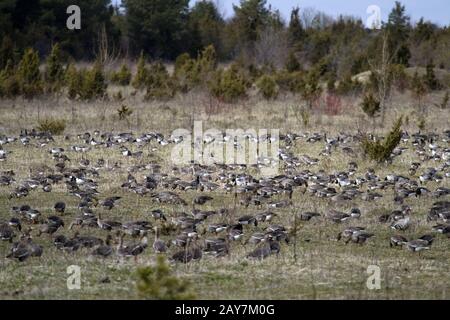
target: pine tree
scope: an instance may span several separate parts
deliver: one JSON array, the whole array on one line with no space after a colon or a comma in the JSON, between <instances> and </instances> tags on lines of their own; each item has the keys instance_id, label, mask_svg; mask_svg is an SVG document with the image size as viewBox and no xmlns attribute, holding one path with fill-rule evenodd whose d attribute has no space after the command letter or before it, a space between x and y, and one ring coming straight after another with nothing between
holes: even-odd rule
<instances>
[{"instance_id":1,"label":"pine tree","mask_svg":"<svg viewBox=\"0 0 450 320\"><path fill-rule=\"evenodd\" d=\"M56 43L52 48L51 54L47 57L47 66L45 75L46 85L49 91L52 92L59 90L61 86L64 76L64 70L61 58L60 46Z\"/></svg>"},{"instance_id":2,"label":"pine tree","mask_svg":"<svg viewBox=\"0 0 450 320\"><path fill-rule=\"evenodd\" d=\"M426 67L426 73L424 77L424 81L426 86L427 86L430 91L438 90L442 87L441 86L438 80L435 75L434 69L434 65L432 61L430 60Z\"/></svg>"},{"instance_id":3,"label":"pine tree","mask_svg":"<svg viewBox=\"0 0 450 320\"><path fill-rule=\"evenodd\" d=\"M42 93L42 87L41 76L39 68L39 57L37 52L30 48L25 50L23 57L19 64L18 69L18 79L21 93L27 98L31 98Z\"/></svg>"},{"instance_id":4,"label":"pine tree","mask_svg":"<svg viewBox=\"0 0 450 320\"><path fill-rule=\"evenodd\" d=\"M301 43L304 39L305 35L305 31L302 24L299 13L300 9L301 8L297 7L292 9L291 13L290 20L287 32L288 32L288 38L291 45L291 46L295 46L298 50L301 45Z\"/></svg>"},{"instance_id":5,"label":"pine tree","mask_svg":"<svg viewBox=\"0 0 450 320\"><path fill-rule=\"evenodd\" d=\"M146 63L143 52L141 52L140 58L139 58L137 66L137 71L135 76L132 82L132 86L137 89L141 89L145 87L147 82L148 74L148 70L146 67Z\"/></svg>"}]
</instances>

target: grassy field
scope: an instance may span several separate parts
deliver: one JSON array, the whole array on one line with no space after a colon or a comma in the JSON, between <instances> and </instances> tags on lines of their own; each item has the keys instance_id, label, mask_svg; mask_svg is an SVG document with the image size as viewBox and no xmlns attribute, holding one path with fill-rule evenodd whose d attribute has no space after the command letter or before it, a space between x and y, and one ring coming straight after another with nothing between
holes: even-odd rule
<instances>
[{"instance_id":1,"label":"grassy field","mask_svg":"<svg viewBox=\"0 0 450 320\"><path fill-rule=\"evenodd\" d=\"M340 203L314 197L295 188L292 207L273 209L278 215L271 223L292 226L294 213L317 210L322 216L300 224L295 247L292 238L289 245L282 243L281 252L262 261L253 261L245 258L253 245L232 244L229 257L217 258L205 256L200 260L186 264L175 264L171 267L174 274L189 281L198 299L450 299L450 240L438 233L430 250L418 253L399 248L389 248L389 237L398 232L378 222L378 217L397 208L392 188L378 190L384 197L371 202L357 199ZM120 132L131 131L137 135L153 130L168 135L176 128L190 129L193 120L203 120L203 128L269 128L280 129L281 133L291 132L302 133L322 132L334 137L339 132L351 134L372 131L372 122L365 117L354 99L345 100L342 115L333 116L311 113L307 127L295 113L299 101L291 97L283 97L273 102L265 102L253 97L237 105L219 105L215 114L208 114L209 98L195 93L166 102L142 102L141 97L132 97L125 91L126 101L120 102L73 103L64 99L31 101L0 101L0 134L18 135L21 129L35 127L40 119L51 117L66 120L68 140L61 136L55 137L55 141L43 147L37 146L35 142L25 148L19 141L2 147L9 152L7 161L0 162L0 172L14 169L16 183L30 177L30 171L46 165L51 172L55 165L48 151L51 147L63 147L71 161L67 166L76 167L83 156L70 150L70 146L82 143L75 135L93 130ZM0 241L0 299L136 299L136 267L153 264L156 256L150 247L139 257L138 262L111 257L104 259L91 257L88 250L82 249L74 253L65 253L55 248L48 234L32 238L45 248L42 258L30 258L22 263L6 258L11 245ZM120 203L109 212L98 206L93 212L117 221L150 220L154 226L159 224L148 214L151 210L161 208L170 217L181 211L192 210L191 201L200 191L175 191L190 204L184 207L154 203L149 196L140 197L121 188L131 166L159 163L163 172L171 175L170 145L163 147L153 142L142 149L143 157L139 159L122 157L118 147L106 149L93 147L84 157L95 163L102 157L110 168L118 162L116 169L100 169L97 181L101 199L110 196L122 196ZM329 157L320 155L324 142L308 143L301 139L295 143L292 152L298 156L304 154L320 159L318 165L299 167L316 172L323 169L328 175L346 169L350 161L358 162L358 170L354 176L363 176L369 167L381 178L391 173L408 176L411 162L420 161L410 142L404 144L408 149L391 164L376 164L363 158L357 145L352 145L357 154L351 157L338 149ZM68 207L63 217L67 227L56 234L72 235L67 226L79 214L77 207L79 199L68 194L64 182L53 186L52 192L46 194L40 187L22 199L8 199L15 185L0 187L0 221L10 220L10 207L28 204L46 216L52 215L55 202L64 201ZM434 201L449 200L448 196L438 199L425 195L404 200L412 209L412 225L403 235L409 239L429 233L435 222L427 222L426 216ZM400 114L408 118L403 128L410 133L417 132L418 114L413 111L414 100L406 94L393 97L385 128L377 127L374 132L385 133ZM335 241L337 234L349 225L364 226L376 235L363 245ZM449 111L429 106L425 132L441 133L450 128ZM358 206L362 212L362 217L337 225L323 218L323 214L329 209L347 210ZM234 195L218 189L210 194L215 198L201 210L234 209ZM66 268L71 265L81 266L81 290L68 290ZM369 290L366 285L369 265L378 265L381 271L381 290ZM238 206L234 217L261 212L267 208L264 202L261 208ZM119 120L116 111L123 103L132 108L133 114L126 120ZM432 191L441 186L450 187L448 177L440 183L428 182L423 185ZM423 162L414 179L428 167L437 167L441 162L428 160ZM105 237L105 231L85 228L80 233ZM269 223L262 223L254 230L248 230L243 237L249 237L254 231L263 230ZM442 93L428 97L430 106L440 101ZM149 171L144 170L132 173L140 182ZM270 201L286 199L286 195L275 195ZM215 216L206 223L221 222L220 216ZM186 182L194 179L190 174L181 176ZM138 151L135 146L127 144L131 151ZM441 147L448 148L448 143L439 142ZM170 247L169 254L176 250Z\"/></svg>"}]
</instances>

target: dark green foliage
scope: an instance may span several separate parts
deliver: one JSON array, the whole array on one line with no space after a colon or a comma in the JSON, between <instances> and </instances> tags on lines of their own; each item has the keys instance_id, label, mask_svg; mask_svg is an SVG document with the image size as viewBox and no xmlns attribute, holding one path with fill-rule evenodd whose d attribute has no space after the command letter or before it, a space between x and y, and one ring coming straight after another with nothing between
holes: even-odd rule
<instances>
[{"instance_id":1,"label":"dark green foliage","mask_svg":"<svg viewBox=\"0 0 450 320\"><path fill-rule=\"evenodd\" d=\"M189 63L193 60L188 53L183 53L176 58L174 68L174 73L177 74L183 71L184 66Z\"/></svg>"},{"instance_id":2,"label":"dark green foliage","mask_svg":"<svg viewBox=\"0 0 450 320\"><path fill-rule=\"evenodd\" d=\"M173 97L175 93L175 86L172 79L163 63L159 62L156 62L150 65L146 86L147 89L145 97L148 100L152 99L163 100L169 99Z\"/></svg>"},{"instance_id":3,"label":"dark green foliage","mask_svg":"<svg viewBox=\"0 0 450 320\"><path fill-rule=\"evenodd\" d=\"M66 121L62 119L59 119L48 118L38 121L38 125L37 130L41 132L48 132L52 134L53 135L61 135L64 131L66 127Z\"/></svg>"},{"instance_id":4,"label":"dark green foliage","mask_svg":"<svg viewBox=\"0 0 450 320\"><path fill-rule=\"evenodd\" d=\"M402 124L402 116L395 122L393 127L386 138L382 141L374 141L368 137L364 137L362 141L362 148L365 155L369 157L369 159L379 162L383 162L389 160L394 149L397 147L401 140L402 132L401 128Z\"/></svg>"},{"instance_id":5,"label":"dark green foliage","mask_svg":"<svg viewBox=\"0 0 450 320\"><path fill-rule=\"evenodd\" d=\"M301 21L300 14L300 7L296 7L292 9L290 19L289 25L287 30L288 34L288 39L290 43L290 45L294 46L295 48L299 48L301 45L302 40L304 40L306 34Z\"/></svg>"},{"instance_id":6,"label":"dark green foliage","mask_svg":"<svg viewBox=\"0 0 450 320\"><path fill-rule=\"evenodd\" d=\"M280 71L275 75L275 79L280 89L280 90L289 91L295 94L301 92L304 84L304 73L300 71L290 73L286 71Z\"/></svg>"},{"instance_id":7,"label":"dark green foliage","mask_svg":"<svg viewBox=\"0 0 450 320\"><path fill-rule=\"evenodd\" d=\"M319 73L315 70L311 70L307 75L303 82L303 84L301 89L301 93L302 97L306 100L310 109L312 108L314 101L320 97L322 90L322 89L319 82L320 78Z\"/></svg>"},{"instance_id":8,"label":"dark green foliage","mask_svg":"<svg viewBox=\"0 0 450 320\"><path fill-rule=\"evenodd\" d=\"M263 75L256 83L256 85L259 90L259 91L265 99L274 99L278 96L279 90L278 86L274 78L274 77L267 75Z\"/></svg>"},{"instance_id":9,"label":"dark green foliage","mask_svg":"<svg viewBox=\"0 0 450 320\"><path fill-rule=\"evenodd\" d=\"M301 70L301 66L294 52L290 52L287 59L285 66L286 70L289 72L294 72L299 71Z\"/></svg>"},{"instance_id":10,"label":"dark green foliage","mask_svg":"<svg viewBox=\"0 0 450 320\"><path fill-rule=\"evenodd\" d=\"M411 55L407 42L409 37L410 27L410 17L406 15L406 11L405 6L402 6L400 2L396 1L395 6L392 10L388 17L388 21L385 27L386 30L389 34L389 49L391 54L394 55L394 59L393 63L401 64L407 66L408 66Z\"/></svg>"},{"instance_id":11,"label":"dark green foliage","mask_svg":"<svg viewBox=\"0 0 450 320\"><path fill-rule=\"evenodd\" d=\"M30 48L25 51L23 57L18 66L17 75L20 88L20 92L27 98L32 98L42 93L43 88L41 79L41 75L39 69L39 57L37 52Z\"/></svg>"},{"instance_id":12,"label":"dark green foliage","mask_svg":"<svg viewBox=\"0 0 450 320\"><path fill-rule=\"evenodd\" d=\"M266 26L269 20L270 12L266 7L266 0L241 0L239 5L232 5L235 13L232 24L234 25L238 39L238 43L241 45L248 43L252 43L257 40L259 34Z\"/></svg>"},{"instance_id":13,"label":"dark green foliage","mask_svg":"<svg viewBox=\"0 0 450 320\"><path fill-rule=\"evenodd\" d=\"M52 45L56 40L60 43L62 51L69 54L76 59L92 59L98 30L104 25L108 32L111 41L118 41L119 33L112 20L114 12L110 0L79 0L75 1L69 0L3 0L0 6L0 39L7 35L14 40L15 46L21 51L28 47L32 47L38 50L42 54L46 55L50 52ZM81 30L69 30L66 26L68 15L65 10L72 4L78 5L81 10Z\"/></svg>"},{"instance_id":14,"label":"dark green foliage","mask_svg":"<svg viewBox=\"0 0 450 320\"><path fill-rule=\"evenodd\" d=\"M425 95L427 92L427 88L422 78L422 77L419 76L417 71L416 71L411 81L411 89L414 95L417 99L418 100L418 104L419 110L421 107L421 103L422 99Z\"/></svg>"},{"instance_id":15,"label":"dark green foliage","mask_svg":"<svg viewBox=\"0 0 450 320\"><path fill-rule=\"evenodd\" d=\"M375 97L372 92L366 93L361 104L361 107L365 114L366 114L371 118L373 118L379 113L380 109L380 101L376 98Z\"/></svg>"},{"instance_id":16,"label":"dark green foliage","mask_svg":"<svg viewBox=\"0 0 450 320\"><path fill-rule=\"evenodd\" d=\"M148 70L146 66L146 62L142 51L141 54L137 64L137 70L135 75L132 81L132 86L136 89L141 89L145 87L148 79L148 74L149 74Z\"/></svg>"},{"instance_id":17,"label":"dark green foliage","mask_svg":"<svg viewBox=\"0 0 450 320\"><path fill-rule=\"evenodd\" d=\"M351 74L347 74L338 84L336 90L338 94L345 95L352 93L358 92L362 89L361 85L357 80L353 80Z\"/></svg>"},{"instance_id":18,"label":"dark green foliage","mask_svg":"<svg viewBox=\"0 0 450 320\"><path fill-rule=\"evenodd\" d=\"M151 54L153 58L163 58L174 59L181 53L187 51L188 47L189 41L185 41L191 36L187 27L189 7L189 0L124 0L123 3L127 13L126 17L128 34L135 52L139 52L143 50L147 53Z\"/></svg>"},{"instance_id":19,"label":"dark green foliage","mask_svg":"<svg viewBox=\"0 0 450 320\"><path fill-rule=\"evenodd\" d=\"M12 98L20 95L20 84L17 75L11 61L11 59L4 69L0 71L0 97L5 97Z\"/></svg>"},{"instance_id":20,"label":"dark green foliage","mask_svg":"<svg viewBox=\"0 0 450 320\"><path fill-rule=\"evenodd\" d=\"M165 261L164 256L160 255L157 258L155 266L142 267L137 269L137 291L140 298L162 300L183 300L194 299L195 295L191 291L189 282L178 278L171 274L170 268Z\"/></svg>"},{"instance_id":21,"label":"dark green foliage","mask_svg":"<svg viewBox=\"0 0 450 320\"><path fill-rule=\"evenodd\" d=\"M178 87L182 92L186 92L198 86L205 86L211 77L217 66L217 61L216 52L213 46L211 45L203 49L203 51L198 55L197 59L191 59L187 54L178 56L175 67L175 76L178 82Z\"/></svg>"},{"instance_id":22,"label":"dark green foliage","mask_svg":"<svg viewBox=\"0 0 450 320\"><path fill-rule=\"evenodd\" d=\"M82 89L80 93L80 99L85 100L100 99L106 96L107 83L106 84L102 66L99 62L96 62L92 69L88 70L85 74L83 78L82 85Z\"/></svg>"},{"instance_id":23,"label":"dark green foliage","mask_svg":"<svg viewBox=\"0 0 450 320\"><path fill-rule=\"evenodd\" d=\"M225 22L218 10L219 10L213 1L205 0L196 1L190 12L188 22L189 28L191 35L192 46L190 52L194 55L199 51L208 46L211 45L216 49L219 56L224 57L225 53L223 49L223 39L222 35L225 26Z\"/></svg>"},{"instance_id":24,"label":"dark green foliage","mask_svg":"<svg viewBox=\"0 0 450 320\"><path fill-rule=\"evenodd\" d=\"M131 80L132 76L130 69L128 68L126 64L122 64L122 65L119 71L113 73L111 77L111 81L122 86L126 86L129 85Z\"/></svg>"},{"instance_id":25,"label":"dark green foliage","mask_svg":"<svg viewBox=\"0 0 450 320\"><path fill-rule=\"evenodd\" d=\"M434 69L434 65L431 60L427 65L426 68L426 73L424 76L424 82L427 87L430 91L438 90L442 88L442 87L435 75Z\"/></svg>"},{"instance_id":26,"label":"dark green foliage","mask_svg":"<svg viewBox=\"0 0 450 320\"><path fill-rule=\"evenodd\" d=\"M64 77L64 70L62 61L61 57L61 53L59 44L55 44L52 48L51 54L47 57L47 63L45 75L46 87L49 92L53 92L57 91L61 88Z\"/></svg>"},{"instance_id":27,"label":"dark green foliage","mask_svg":"<svg viewBox=\"0 0 450 320\"><path fill-rule=\"evenodd\" d=\"M217 70L210 81L208 85L210 92L218 99L227 103L235 102L237 100L246 96L246 91L249 83L242 72L237 65L233 64L231 67L226 70Z\"/></svg>"},{"instance_id":28,"label":"dark green foliage","mask_svg":"<svg viewBox=\"0 0 450 320\"><path fill-rule=\"evenodd\" d=\"M70 64L67 68L65 76L65 83L67 87L67 94L69 98L69 99L73 100L79 97L81 93L83 85L84 73L83 71L78 71L73 64Z\"/></svg>"},{"instance_id":29,"label":"dark green foliage","mask_svg":"<svg viewBox=\"0 0 450 320\"><path fill-rule=\"evenodd\" d=\"M0 70L3 70L7 65L9 60L13 65L16 60L15 50L13 42L9 36L4 36L1 43L0 50Z\"/></svg>"}]
</instances>

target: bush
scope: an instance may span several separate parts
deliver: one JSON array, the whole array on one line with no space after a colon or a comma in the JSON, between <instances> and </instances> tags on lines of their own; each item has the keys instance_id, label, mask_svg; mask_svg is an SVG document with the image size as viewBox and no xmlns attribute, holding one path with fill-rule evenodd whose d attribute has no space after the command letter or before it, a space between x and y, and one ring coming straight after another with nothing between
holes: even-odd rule
<instances>
[{"instance_id":1,"label":"bush","mask_svg":"<svg viewBox=\"0 0 450 320\"><path fill-rule=\"evenodd\" d=\"M11 61L9 61L5 68L0 72L0 97L5 97L12 98L20 95L20 84L19 82Z\"/></svg>"},{"instance_id":2,"label":"bush","mask_svg":"<svg viewBox=\"0 0 450 320\"><path fill-rule=\"evenodd\" d=\"M220 70L216 71L208 85L210 91L213 96L222 101L227 103L231 103L237 100L246 96L246 91L249 84L245 77L238 67L234 63L229 69L225 70Z\"/></svg>"},{"instance_id":3,"label":"bush","mask_svg":"<svg viewBox=\"0 0 450 320\"><path fill-rule=\"evenodd\" d=\"M395 64L391 65L390 70L389 69L390 74L389 78L391 78L394 86L401 92L404 92L407 88L410 81L409 77L405 70L405 66L401 64Z\"/></svg>"},{"instance_id":4,"label":"bush","mask_svg":"<svg viewBox=\"0 0 450 320\"><path fill-rule=\"evenodd\" d=\"M115 72L112 73L111 78L111 82L118 84L122 86L126 86L129 85L131 80L132 76L130 69L124 64L123 63L119 71Z\"/></svg>"},{"instance_id":5,"label":"bush","mask_svg":"<svg viewBox=\"0 0 450 320\"><path fill-rule=\"evenodd\" d=\"M182 54L181 54L176 58L174 68L174 74L178 74L187 63L193 60L188 53L184 53Z\"/></svg>"},{"instance_id":6,"label":"bush","mask_svg":"<svg viewBox=\"0 0 450 320\"><path fill-rule=\"evenodd\" d=\"M56 119L49 118L38 121L38 125L37 130L41 132L49 132L53 135L59 135L63 133L66 127L66 121L61 119Z\"/></svg>"},{"instance_id":7,"label":"bush","mask_svg":"<svg viewBox=\"0 0 450 320\"><path fill-rule=\"evenodd\" d=\"M203 50L198 56L197 59L191 59L188 54L184 54L178 57L175 63L175 70L174 74L178 82L179 89L183 92L187 92L195 87L207 84L208 80L216 69L217 65L217 60L216 53L214 46L210 45Z\"/></svg>"},{"instance_id":8,"label":"bush","mask_svg":"<svg viewBox=\"0 0 450 320\"><path fill-rule=\"evenodd\" d=\"M173 81L170 76L166 68L163 63L159 62L154 62L150 67L149 72L147 78L147 91L145 97L146 100L151 99L169 99L173 97L175 93L175 87Z\"/></svg>"},{"instance_id":9,"label":"bush","mask_svg":"<svg viewBox=\"0 0 450 320\"><path fill-rule=\"evenodd\" d=\"M17 75L20 88L20 92L27 98L31 98L42 93L42 89L41 75L39 69L39 57L37 52L30 48L25 50L23 57L18 66Z\"/></svg>"},{"instance_id":10,"label":"bush","mask_svg":"<svg viewBox=\"0 0 450 320\"><path fill-rule=\"evenodd\" d=\"M301 70L301 66L298 60L293 52L290 52L286 61L285 68L289 73L296 72Z\"/></svg>"},{"instance_id":11,"label":"bush","mask_svg":"<svg viewBox=\"0 0 450 320\"><path fill-rule=\"evenodd\" d=\"M162 300L182 300L193 299L195 298L194 294L190 291L190 286L189 282L180 279L175 276L171 275L170 268L165 261L164 256L158 256L155 266L144 267L137 270L137 290L140 298Z\"/></svg>"},{"instance_id":12,"label":"bush","mask_svg":"<svg viewBox=\"0 0 450 320\"><path fill-rule=\"evenodd\" d=\"M67 68L65 76L65 83L67 87L67 92L69 99L73 100L80 96L82 91L84 75L84 71L77 71L77 70L74 65L70 64Z\"/></svg>"},{"instance_id":13,"label":"bush","mask_svg":"<svg viewBox=\"0 0 450 320\"><path fill-rule=\"evenodd\" d=\"M361 88L361 84L356 80L353 80L350 74L346 76L338 83L338 84L336 88L336 92L341 95L347 95L351 93L360 91L362 87Z\"/></svg>"},{"instance_id":14,"label":"bush","mask_svg":"<svg viewBox=\"0 0 450 320\"><path fill-rule=\"evenodd\" d=\"M281 90L288 91L293 93L297 93L301 92L303 85L304 79L303 81L304 75L303 73L299 71L290 73L286 71L281 71L275 74L275 80L280 89Z\"/></svg>"},{"instance_id":15,"label":"bush","mask_svg":"<svg viewBox=\"0 0 450 320\"><path fill-rule=\"evenodd\" d=\"M63 65L61 59L61 54L59 45L55 44L52 48L51 52L47 59L47 66L45 74L46 87L49 92L55 92L60 90L64 77L64 70Z\"/></svg>"},{"instance_id":16,"label":"bush","mask_svg":"<svg viewBox=\"0 0 450 320\"><path fill-rule=\"evenodd\" d=\"M178 66L176 66L175 76L176 78L178 87L180 91L185 92L189 91L200 83L200 73L199 66L196 60L185 57L181 60L185 60L181 65L181 61L178 61Z\"/></svg>"},{"instance_id":17,"label":"bush","mask_svg":"<svg viewBox=\"0 0 450 320\"><path fill-rule=\"evenodd\" d=\"M258 87L259 91L263 96L266 99L274 99L278 96L279 90L278 86L276 82L273 77L268 75L263 75L256 83L257 88Z\"/></svg>"},{"instance_id":18,"label":"bush","mask_svg":"<svg viewBox=\"0 0 450 320\"><path fill-rule=\"evenodd\" d=\"M145 87L147 83L148 74L149 74L147 67L146 69L146 64L144 56L142 52L141 53L140 57L138 61L136 74L134 78L133 77L132 86L136 89L141 89Z\"/></svg>"},{"instance_id":19,"label":"bush","mask_svg":"<svg viewBox=\"0 0 450 320\"><path fill-rule=\"evenodd\" d=\"M320 86L319 79L320 78L319 73L315 70L311 70L308 74L306 78L304 79L303 84L301 88L301 94L303 98L307 101L308 105L309 108L312 109L313 103L320 97L322 90Z\"/></svg>"},{"instance_id":20,"label":"bush","mask_svg":"<svg viewBox=\"0 0 450 320\"><path fill-rule=\"evenodd\" d=\"M82 82L81 92L80 97L84 100L89 100L99 98L104 98L106 94L107 84L106 84L102 66L99 62L96 62L92 69L87 71L84 75Z\"/></svg>"},{"instance_id":21,"label":"bush","mask_svg":"<svg viewBox=\"0 0 450 320\"><path fill-rule=\"evenodd\" d=\"M379 141L374 141L368 138L369 137L364 137L362 141L362 147L364 154L370 158L370 159L378 162L382 162L390 159L393 150L397 147L401 140L402 132L401 128L402 122L402 117L400 117L395 123L393 127L386 138L383 142Z\"/></svg>"},{"instance_id":22,"label":"bush","mask_svg":"<svg viewBox=\"0 0 450 320\"><path fill-rule=\"evenodd\" d=\"M442 88L442 87L435 75L434 69L434 65L431 61L427 64L426 69L426 73L424 76L424 82L427 87L430 91L438 90Z\"/></svg>"},{"instance_id":23,"label":"bush","mask_svg":"<svg viewBox=\"0 0 450 320\"><path fill-rule=\"evenodd\" d=\"M376 99L372 92L366 93L361 104L361 107L365 114L369 116L370 118L374 118L378 113L380 110L380 100Z\"/></svg>"}]
</instances>

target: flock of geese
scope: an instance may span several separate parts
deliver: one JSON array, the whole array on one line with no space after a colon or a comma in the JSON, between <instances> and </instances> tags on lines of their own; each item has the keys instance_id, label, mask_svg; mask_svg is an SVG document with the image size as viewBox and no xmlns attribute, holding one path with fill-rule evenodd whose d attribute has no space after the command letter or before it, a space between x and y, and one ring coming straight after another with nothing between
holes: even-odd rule
<instances>
[{"instance_id":1,"label":"flock of geese","mask_svg":"<svg viewBox=\"0 0 450 320\"><path fill-rule=\"evenodd\" d=\"M261 158L256 165L202 165L193 163L183 166L165 168L150 156L158 150L170 147L183 139L176 137L166 138L163 134L152 132L137 136L131 133L88 132L74 136L66 136L59 143L69 147L60 147L49 133L33 131L22 131L20 136L0 136L0 188L2 194L8 193L9 215L3 208L0 223L0 240L9 242L7 258L24 261L29 258L45 256L44 247L36 242L50 241L57 250L64 252L83 251L90 255L105 258L112 256L137 258L150 249L157 254L167 254L171 261L185 263L200 259L204 256L225 257L236 247L245 248L247 259L260 259L279 254L283 246L290 245L296 224L318 219L344 225L335 240L362 245L377 235L363 226L349 226L348 221L356 221L369 213L357 207L342 211L335 209L344 204L376 201L392 190L394 204L398 209L377 217L379 223L391 228L393 233L387 246L404 247L414 252L430 249L434 241L449 241L450 235L450 201L445 200L450 194L449 182L450 172L450 129L440 134L403 133L401 145L392 152L392 160L407 151L414 153L417 161L410 163L408 174L402 175L392 173L379 177L372 168L361 172L356 161L357 144L362 135L339 134L332 138L324 134L286 134L279 137L281 146L276 156L280 164L280 174L272 177L258 177L259 170L271 162ZM1 166L14 157L14 148L26 148L26 152L33 154L37 148L47 152L48 162L37 169L30 169L30 176L18 178L13 170L1 170ZM408 204L408 198L432 197L436 200L423 220L429 223L429 233L408 240L404 234L418 214ZM109 213L124 205L124 197L146 198L152 200L157 208L144 213L148 219L129 221L126 215L116 221L108 217ZM56 185L78 201L75 208L60 200L51 204L50 210L23 203L29 194L38 192L51 193ZM329 173L315 168L323 158L330 157L335 153L342 153L352 158L344 171ZM325 198L329 207L325 212L307 211L297 212L294 205L299 197ZM125 171L128 176L121 183L122 195L108 195L98 192L107 174L117 176ZM324 145L319 158L294 154L293 149L298 142ZM96 158L106 148L117 154L112 160ZM231 202L213 210L211 206L227 194ZM248 135L248 139L273 139L269 136L255 137ZM238 214L244 211L254 210L255 214ZM203 144L213 143L213 139L204 139ZM289 221L285 226L280 221Z\"/></svg>"}]
</instances>

